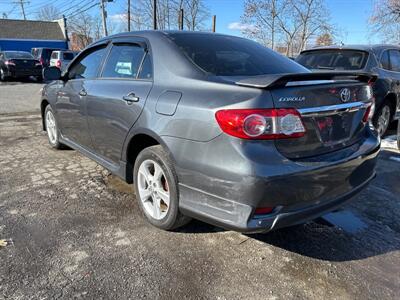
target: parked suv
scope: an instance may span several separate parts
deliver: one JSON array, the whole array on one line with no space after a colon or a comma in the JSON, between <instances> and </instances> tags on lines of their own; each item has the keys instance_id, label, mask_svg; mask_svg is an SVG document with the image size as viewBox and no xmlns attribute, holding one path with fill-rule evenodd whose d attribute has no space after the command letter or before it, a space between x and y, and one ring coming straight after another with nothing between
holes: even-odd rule
<instances>
[{"instance_id":1,"label":"parked suv","mask_svg":"<svg viewBox=\"0 0 400 300\"><path fill-rule=\"evenodd\" d=\"M146 31L120 34L102 39L89 46L74 59L63 74L55 66L44 70L44 78L55 81L43 87L41 105L43 123L51 147L58 149L66 145L81 152L130 183L134 183L138 205L151 224L169 231L185 224L193 217L227 228L248 232L266 231L307 221L341 206L367 185L375 176L375 166L380 143L369 121L372 103L372 92L369 83L375 79L369 74L331 72L327 73L313 73L300 65L257 43L243 38L204 32Z\"/></svg>"},{"instance_id":2,"label":"parked suv","mask_svg":"<svg viewBox=\"0 0 400 300\"><path fill-rule=\"evenodd\" d=\"M373 119L373 123L381 137L384 134L389 126L394 119L395 111L400 95L400 47L392 45L376 45L368 46L358 45L356 46L348 46L340 47L336 46L320 47L304 51L296 58L297 62L314 71L328 71L335 70L344 71L371 72L378 75L378 79L373 85L373 91L375 99L375 111Z\"/></svg>"},{"instance_id":3,"label":"parked suv","mask_svg":"<svg viewBox=\"0 0 400 300\"><path fill-rule=\"evenodd\" d=\"M48 67L50 64L50 59L52 52L56 50L60 50L61 49L53 48L32 48L31 51L31 53L35 59L39 60L43 68Z\"/></svg>"},{"instance_id":4,"label":"parked suv","mask_svg":"<svg viewBox=\"0 0 400 300\"><path fill-rule=\"evenodd\" d=\"M65 50L58 50L52 52L50 60L50 66L54 66L58 67L61 71L64 71L69 63L70 63L75 56L76 52Z\"/></svg>"}]
</instances>

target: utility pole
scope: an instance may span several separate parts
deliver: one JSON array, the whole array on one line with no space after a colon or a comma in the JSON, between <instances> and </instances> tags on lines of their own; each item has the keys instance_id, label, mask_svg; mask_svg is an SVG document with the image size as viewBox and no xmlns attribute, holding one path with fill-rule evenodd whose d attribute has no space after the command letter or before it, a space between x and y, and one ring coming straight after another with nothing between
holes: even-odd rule
<instances>
[{"instance_id":1,"label":"utility pole","mask_svg":"<svg viewBox=\"0 0 400 300\"><path fill-rule=\"evenodd\" d=\"M24 20L26 20L26 16L24 6L25 2L26 4L27 2L23 0L19 0L13 3L20 4L22 13Z\"/></svg>"},{"instance_id":2,"label":"utility pole","mask_svg":"<svg viewBox=\"0 0 400 300\"><path fill-rule=\"evenodd\" d=\"M153 0L153 29L156 30L157 30L157 0Z\"/></svg>"},{"instance_id":3,"label":"utility pole","mask_svg":"<svg viewBox=\"0 0 400 300\"><path fill-rule=\"evenodd\" d=\"M107 36L108 34L107 30L106 17L105 4L105 0L100 0L100 5L102 12L102 16L103 32L104 36Z\"/></svg>"},{"instance_id":4,"label":"utility pole","mask_svg":"<svg viewBox=\"0 0 400 300\"><path fill-rule=\"evenodd\" d=\"M130 6L131 2L130 0L126 1L128 2L127 12L128 26L128 32L131 31L131 11Z\"/></svg>"},{"instance_id":5,"label":"utility pole","mask_svg":"<svg viewBox=\"0 0 400 300\"><path fill-rule=\"evenodd\" d=\"M184 11L182 7L179 11L179 18L178 22L179 26L179 30L183 30L184 24L183 25L184 21Z\"/></svg>"},{"instance_id":6,"label":"utility pole","mask_svg":"<svg viewBox=\"0 0 400 300\"><path fill-rule=\"evenodd\" d=\"M216 32L216 15L213 15L212 22L212 32Z\"/></svg>"}]
</instances>

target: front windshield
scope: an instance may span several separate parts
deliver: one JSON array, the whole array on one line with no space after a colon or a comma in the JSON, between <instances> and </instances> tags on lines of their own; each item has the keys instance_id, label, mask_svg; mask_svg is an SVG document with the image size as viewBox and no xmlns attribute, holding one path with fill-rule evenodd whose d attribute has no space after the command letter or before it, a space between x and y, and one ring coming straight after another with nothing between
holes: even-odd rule
<instances>
[{"instance_id":1,"label":"front windshield","mask_svg":"<svg viewBox=\"0 0 400 300\"><path fill-rule=\"evenodd\" d=\"M368 58L368 53L364 51L354 50L345 50L342 49L338 50L316 50L304 52L296 59L297 62L310 69L314 69L343 70L358 70L363 69L365 65Z\"/></svg>"},{"instance_id":2,"label":"front windshield","mask_svg":"<svg viewBox=\"0 0 400 300\"><path fill-rule=\"evenodd\" d=\"M33 57L30 52L16 51L5 51L4 54L6 59L33 59Z\"/></svg>"}]
</instances>

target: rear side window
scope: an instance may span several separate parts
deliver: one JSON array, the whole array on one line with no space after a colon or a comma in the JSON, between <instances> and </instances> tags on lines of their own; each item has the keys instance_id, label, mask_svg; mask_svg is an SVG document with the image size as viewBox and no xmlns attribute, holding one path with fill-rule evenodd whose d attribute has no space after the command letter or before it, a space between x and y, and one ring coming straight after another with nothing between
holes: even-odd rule
<instances>
[{"instance_id":1,"label":"rear side window","mask_svg":"<svg viewBox=\"0 0 400 300\"><path fill-rule=\"evenodd\" d=\"M63 55L63 60L72 60L74 58L74 54L70 52L64 52Z\"/></svg>"},{"instance_id":2,"label":"rear side window","mask_svg":"<svg viewBox=\"0 0 400 300\"><path fill-rule=\"evenodd\" d=\"M102 74L102 77L115 78L136 78L138 74L139 68L145 53L145 49L138 45L132 44L115 44L112 48L109 55Z\"/></svg>"},{"instance_id":3,"label":"rear side window","mask_svg":"<svg viewBox=\"0 0 400 300\"><path fill-rule=\"evenodd\" d=\"M400 51L396 50L389 50L390 62L390 70L397 72L400 72Z\"/></svg>"},{"instance_id":4,"label":"rear side window","mask_svg":"<svg viewBox=\"0 0 400 300\"><path fill-rule=\"evenodd\" d=\"M390 70L390 64L389 55L389 51L384 51L381 58L381 66L383 69Z\"/></svg>"},{"instance_id":5,"label":"rear side window","mask_svg":"<svg viewBox=\"0 0 400 300\"><path fill-rule=\"evenodd\" d=\"M307 72L307 69L267 48L253 41L237 37L218 35L203 34L181 33L168 34L172 40L187 57L191 61L205 72L219 76L253 76L266 74Z\"/></svg>"},{"instance_id":6,"label":"rear side window","mask_svg":"<svg viewBox=\"0 0 400 300\"><path fill-rule=\"evenodd\" d=\"M57 59L58 57L58 52L56 52L54 51L51 55L51 59Z\"/></svg>"},{"instance_id":7,"label":"rear side window","mask_svg":"<svg viewBox=\"0 0 400 300\"><path fill-rule=\"evenodd\" d=\"M304 52L296 59L297 62L310 69L347 70L358 70L364 68L368 58L368 53L364 51L354 50L345 50L341 49L339 50L316 50L312 51Z\"/></svg>"},{"instance_id":8,"label":"rear side window","mask_svg":"<svg viewBox=\"0 0 400 300\"><path fill-rule=\"evenodd\" d=\"M105 46L100 47L102 48L97 48L81 56L74 64L69 71L69 79L93 78L97 77L97 73L102 60L105 53Z\"/></svg>"},{"instance_id":9,"label":"rear side window","mask_svg":"<svg viewBox=\"0 0 400 300\"><path fill-rule=\"evenodd\" d=\"M151 57L149 53L147 53L142 65L142 67L138 77L140 79L151 79L153 78L152 63Z\"/></svg>"}]
</instances>

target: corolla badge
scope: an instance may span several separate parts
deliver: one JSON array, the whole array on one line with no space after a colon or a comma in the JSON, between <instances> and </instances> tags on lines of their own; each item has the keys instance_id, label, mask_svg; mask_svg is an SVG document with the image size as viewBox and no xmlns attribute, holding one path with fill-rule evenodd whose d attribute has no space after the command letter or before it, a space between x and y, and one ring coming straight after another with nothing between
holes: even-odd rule
<instances>
[{"instance_id":1,"label":"corolla badge","mask_svg":"<svg viewBox=\"0 0 400 300\"><path fill-rule=\"evenodd\" d=\"M304 96L291 96L287 97L282 97L277 100L280 102L302 102L306 100L306 97Z\"/></svg>"},{"instance_id":2,"label":"corolla badge","mask_svg":"<svg viewBox=\"0 0 400 300\"><path fill-rule=\"evenodd\" d=\"M350 89L347 88L343 88L340 92L340 98L342 102L346 102L350 101L351 95Z\"/></svg>"}]
</instances>

